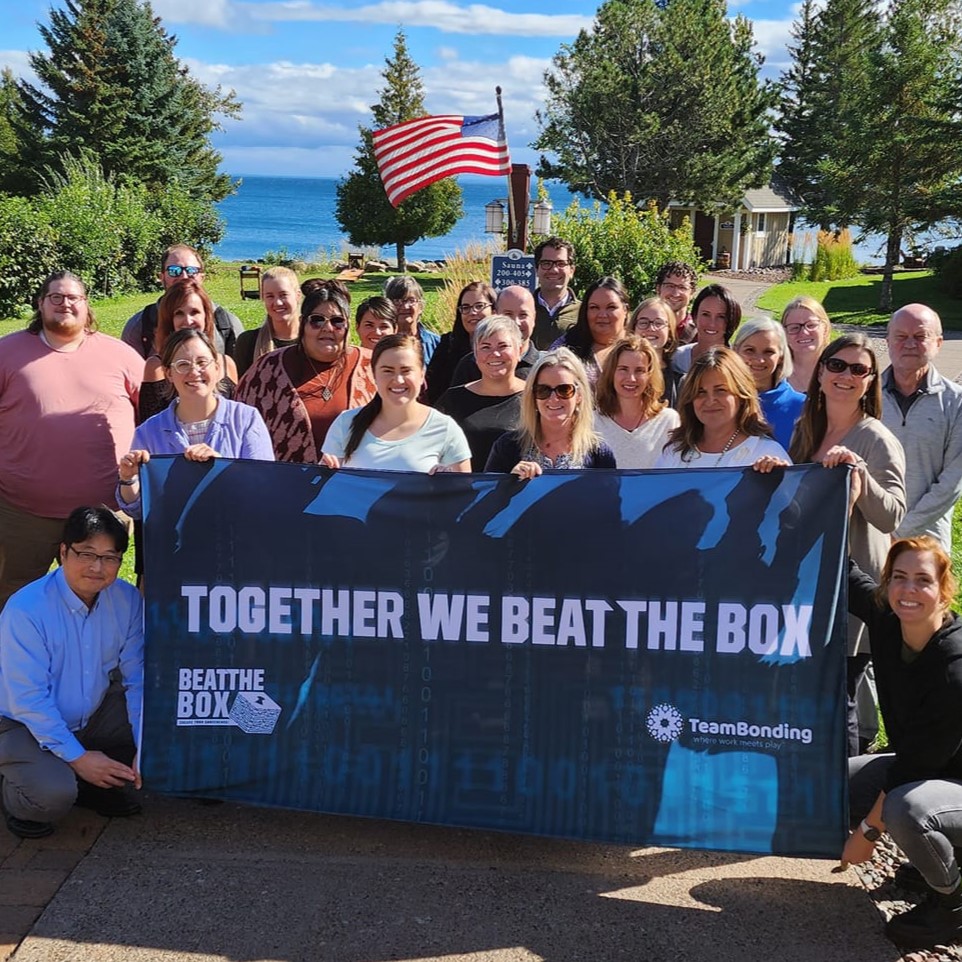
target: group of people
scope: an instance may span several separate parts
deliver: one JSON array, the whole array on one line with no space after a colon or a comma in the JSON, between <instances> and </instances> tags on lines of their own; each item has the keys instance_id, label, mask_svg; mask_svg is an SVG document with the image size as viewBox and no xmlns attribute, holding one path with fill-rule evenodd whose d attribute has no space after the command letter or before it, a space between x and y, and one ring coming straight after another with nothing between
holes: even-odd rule
<instances>
[{"instance_id":1,"label":"group of people","mask_svg":"<svg viewBox=\"0 0 962 962\"><path fill-rule=\"evenodd\" d=\"M422 323L425 295L414 278L397 276L352 311L350 291L338 281L300 280L288 268L272 267L261 276L265 323L249 332L204 291L204 266L197 252L180 244L166 251L161 267L162 297L129 320L120 341L99 333L83 281L64 271L45 280L29 327L0 344L0 607L0 794L8 827L23 838L45 835L76 799L107 814L128 814L138 807L125 788L139 785L131 732L138 729L142 691L139 593L115 579L129 536L110 510L76 505L117 505L136 521L141 516L140 467L154 455L273 459L345 468L439 472L500 471L528 481L546 470L748 467L767 473L795 462L852 467L848 688L853 810L860 825L845 850L849 861L858 859L885 824L936 895L895 927L894 937L923 944L936 928L962 934L962 885L951 845L962 842L962 817L925 822L926 846L901 833L920 826L914 782L927 783L922 798L962 800L962 713L957 712L956 616L951 615L951 515L962 485L962 389L939 375L933 363L943 340L939 315L919 303L898 309L887 326L891 366L883 372L869 340L861 334L834 334L821 304L799 296L780 317L747 319L731 291L715 282L699 289L690 265L670 262L658 273L653 295L634 307L617 277L601 277L574 295L574 247L554 236L535 250L538 287L495 290L479 279L460 290L451 331L440 336ZM867 756L856 703L870 660L893 755Z\"/></svg>"}]
</instances>

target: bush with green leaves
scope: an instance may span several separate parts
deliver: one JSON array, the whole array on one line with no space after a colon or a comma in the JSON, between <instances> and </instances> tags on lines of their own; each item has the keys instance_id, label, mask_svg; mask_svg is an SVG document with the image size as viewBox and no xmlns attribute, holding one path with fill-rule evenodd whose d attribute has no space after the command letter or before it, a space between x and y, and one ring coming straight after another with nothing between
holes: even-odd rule
<instances>
[{"instance_id":1,"label":"bush with green leaves","mask_svg":"<svg viewBox=\"0 0 962 962\"><path fill-rule=\"evenodd\" d=\"M25 312L46 277L57 266L57 251L54 231L45 215L28 199L14 196L0 196L0 317L15 317Z\"/></svg>"},{"instance_id":2,"label":"bush with green leaves","mask_svg":"<svg viewBox=\"0 0 962 962\"><path fill-rule=\"evenodd\" d=\"M938 279L939 285L944 291L954 297L962 297L962 245L948 249L944 249L934 252L928 257L927 266L932 269Z\"/></svg>"},{"instance_id":3,"label":"bush with green leaves","mask_svg":"<svg viewBox=\"0 0 962 962\"><path fill-rule=\"evenodd\" d=\"M659 211L655 205L638 208L628 192L620 197L612 192L604 207L597 201L590 207L582 207L577 198L565 212L553 219L552 233L571 243L575 250L576 276L575 285L578 290L583 290L600 277L610 274L620 278L628 290L633 303L653 294L655 277L662 264L671 261L684 261L700 271L703 265L687 222L678 228L671 229L667 211ZM535 237L532 246L543 239Z\"/></svg>"}]
</instances>

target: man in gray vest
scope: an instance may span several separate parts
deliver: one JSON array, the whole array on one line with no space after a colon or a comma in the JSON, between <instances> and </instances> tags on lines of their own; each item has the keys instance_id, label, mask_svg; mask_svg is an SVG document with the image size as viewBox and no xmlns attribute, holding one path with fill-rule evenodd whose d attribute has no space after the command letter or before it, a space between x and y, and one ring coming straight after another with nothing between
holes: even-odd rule
<instances>
[{"instance_id":1,"label":"man in gray vest","mask_svg":"<svg viewBox=\"0 0 962 962\"><path fill-rule=\"evenodd\" d=\"M899 439L905 451L907 511L894 536L903 537L928 533L940 541L951 554L952 516L955 503L962 492L962 387L941 376L932 363L943 344L941 319L935 311L923 304L910 304L896 310L889 323L886 336L892 365L882 374L883 422Z\"/></svg>"},{"instance_id":2,"label":"man in gray vest","mask_svg":"<svg viewBox=\"0 0 962 962\"><path fill-rule=\"evenodd\" d=\"M203 284L205 274L203 264L197 251L186 245L174 245L166 249L162 258L160 278L164 293L176 284L191 279ZM122 332L121 339L136 350L146 359L153 351L154 334L157 324L157 301L134 315L128 320ZM225 308L215 305L215 339L219 350L232 357L237 336L245 329L238 317Z\"/></svg>"}]
</instances>

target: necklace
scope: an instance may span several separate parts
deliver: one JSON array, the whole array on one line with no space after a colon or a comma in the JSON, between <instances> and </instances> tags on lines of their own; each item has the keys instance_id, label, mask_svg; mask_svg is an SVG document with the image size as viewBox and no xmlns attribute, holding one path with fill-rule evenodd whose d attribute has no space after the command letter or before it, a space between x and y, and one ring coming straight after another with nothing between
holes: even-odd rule
<instances>
[{"instance_id":1,"label":"necklace","mask_svg":"<svg viewBox=\"0 0 962 962\"><path fill-rule=\"evenodd\" d=\"M304 356L307 360L315 376L312 380L319 378L325 373L329 376L321 386L320 390L314 389L306 393L310 395L319 395L325 403L330 401L339 385L341 377L344 371L346 362L344 353L324 371L319 370L310 356L304 351Z\"/></svg>"},{"instance_id":2,"label":"necklace","mask_svg":"<svg viewBox=\"0 0 962 962\"><path fill-rule=\"evenodd\" d=\"M735 440L740 434L740 429L736 428L735 432L731 436L726 443L715 462L716 466L720 464L724 456L731 448Z\"/></svg>"}]
</instances>

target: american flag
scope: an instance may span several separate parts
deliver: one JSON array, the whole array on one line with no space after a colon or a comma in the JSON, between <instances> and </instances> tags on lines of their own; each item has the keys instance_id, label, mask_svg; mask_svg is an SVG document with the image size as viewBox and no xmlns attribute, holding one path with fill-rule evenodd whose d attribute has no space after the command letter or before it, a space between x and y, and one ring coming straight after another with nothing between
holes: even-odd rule
<instances>
[{"instance_id":1,"label":"american flag","mask_svg":"<svg viewBox=\"0 0 962 962\"><path fill-rule=\"evenodd\" d=\"M396 207L413 193L441 179L461 173L489 175L507 174L511 170L503 124L498 113L484 116L443 115L422 117L373 132L374 151L382 180L390 203Z\"/></svg>"}]
</instances>

